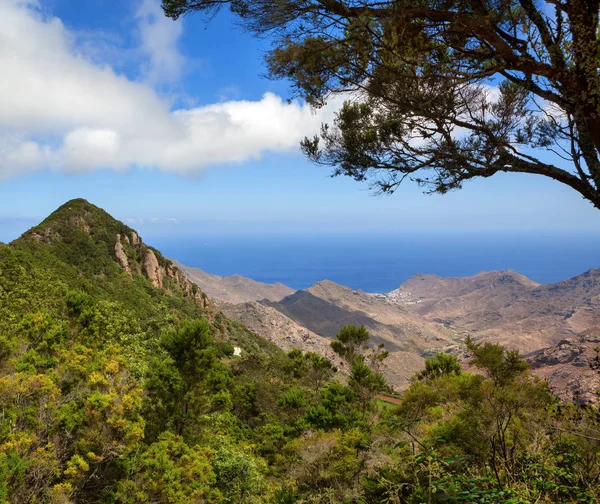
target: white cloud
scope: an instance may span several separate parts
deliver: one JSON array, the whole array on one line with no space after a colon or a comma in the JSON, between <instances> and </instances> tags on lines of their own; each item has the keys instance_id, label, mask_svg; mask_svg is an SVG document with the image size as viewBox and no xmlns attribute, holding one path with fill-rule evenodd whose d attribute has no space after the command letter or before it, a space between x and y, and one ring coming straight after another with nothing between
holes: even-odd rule
<instances>
[{"instance_id":1,"label":"white cloud","mask_svg":"<svg viewBox=\"0 0 600 504\"><path fill-rule=\"evenodd\" d=\"M179 224L181 220L174 218L152 218L148 221L153 224Z\"/></svg>"},{"instance_id":2,"label":"white cloud","mask_svg":"<svg viewBox=\"0 0 600 504\"><path fill-rule=\"evenodd\" d=\"M50 151L47 147L43 147L33 141L23 140L24 141L5 138L0 144L0 179L25 173L33 170L38 166L49 163L52 157Z\"/></svg>"},{"instance_id":3,"label":"white cloud","mask_svg":"<svg viewBox=\"0 0 600 504\"><path fill-rule=\"evenodd\" d=\"M118 155L120 148L120 143L119 134L115 131L108 129L93 129L81 128L70 132L64 137L63 153L67 166L74 170L86 171L95 167L111 167L118 168L121 166L118 160Z\"/></svg>"},{"instance_id":4,"label":"white cloud","mask_svg":"<svg viewBox=\"0 0 600 504\"><path fill-rule=\"evenodd\" d=\"M142 218L127 218L123 219L123 223L124 222L131 225L143 225L147 222L150 224L172 224L177 225L181 223L180 219L174 218L158 218L154 217L156 218L151 218L146 221Z\"/></svg>"},{"instance_id":5,"label":"white cloud","mask_svg":"<svg viewBox=\"0 0 600 504\"><path fill-rule=\"evenodd\" d=\"M297 150L300 138L317 132L321 122L330 120L335 103L314 113L309 107L296 102L288 103L268 92L260 101L232 100L198 107L172 111L168 101L160 97L148 82L137 82L117 73L110 66L97 64L77 50L76 40L59 19L46 15L32 3L19 0L0 0L0 142L0 179L37 169L47 168L70 171L85 171L101 168L126 169L133 166L152 167L166 172L193 173L211 165L234 163L260 158L265 152L287 152ZM175 75L180 71L175 54L180 25L162 26L171 21L153 16L155 2L146 1L142 4L141 33L155 34L161 42L154 45L142 36L142 47L147 49L150 63L147 71L156 78Z\"/></svg>"},{"instance_id":6,"label":"white cloud","mask_svg":"<svg viewBox=\"0 0 600 504\"><path fill-rule=\"evenodd\" d=\"M178 41L183 31L182 21L173 21L165 16L160 6L160 0L143 0L136 14L139 25L139 34L142 50L148 59L147 63L142 66L144 76L152 82L158 83L163 82L174 83L180 77L185 64L185 59L180 53L178 47Z\"/></svg>"}]
</instances>

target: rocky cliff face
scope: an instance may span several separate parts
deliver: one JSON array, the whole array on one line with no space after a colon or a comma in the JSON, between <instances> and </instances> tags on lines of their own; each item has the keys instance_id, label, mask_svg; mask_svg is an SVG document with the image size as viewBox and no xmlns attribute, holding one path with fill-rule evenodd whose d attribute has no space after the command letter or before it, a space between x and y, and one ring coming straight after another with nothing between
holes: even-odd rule
<instances>
[{"instance_id":1,"label":"rocky cliff face","mask_svg":"<svg viewBox=\"0 0 600 504\"><path fill-rule=\"evenodd\" d=\"M126 273L130 273L131 271L129 267L129 262L127 256L121 243L121 238L120 234L116 234L115 254L116 258L122 268ZM126 242L129 243L129 239L126 235L125 238Z\"/></svg>"},{"instance_id":2,"label":"rocky cliff face","mask_svg":"<svg viewBox=\"0 0 600 504\"><path fill-rule=\"evenodd\" d=\"M151 249L146 249L144 254L143 267L143 271L146 276L156 288L163 288L163 281L164 271L159 264L155 254Z\"/></svg>"},{"instance_id":3,"label":"rocky cliff face","mask_svg":"<svg viewBox=\"0 0 600 504\"><path fill-rule=\"evenodd\" d=\"M207 308L210 302L207 296L194 284L189 280L183 272L170 261L152 248L146 245L133 230L129 235L125 234L122 238L120 234L116 234L115 253L115 258L125 273L132 274L131 264L135 264L135 273L141 273L150 281L155 288L165 289L178 288L184 291L187 295L191 296L202 306ZM142 258L138 265L137 256ZM121 239L125 242L125 246L121 243Z\"/></svg>"}]
</instances>

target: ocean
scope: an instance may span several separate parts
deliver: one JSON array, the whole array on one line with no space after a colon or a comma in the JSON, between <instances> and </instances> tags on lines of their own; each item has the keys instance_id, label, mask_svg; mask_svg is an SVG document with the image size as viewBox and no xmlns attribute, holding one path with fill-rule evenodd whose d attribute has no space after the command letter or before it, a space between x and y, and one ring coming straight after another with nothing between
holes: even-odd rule
<instances>
[{"instance_id":1,"label":"ocean","mask_svg":"<svg viewBox=\"0 0 600 504\"><path fill-rule=\"evenodd\" d=\"M446 277L469 276L484 271L511 269L539 283L551 283L570 278L590 269L600 267L600 235L546 235L497 233L443 234L420 234L414 233L389 235L375 234L338 235L334 234L294 234L262 235L252 234L222 235L209 233L198 236L144 237L147 243L159 249L166 256L176 259L182 263L221 276L237 274L265 283L281 282L295 289L307 288L316 282L326 279L367 292L388 292L417 273L435 274Z\"/></svg>"}]
</instances>

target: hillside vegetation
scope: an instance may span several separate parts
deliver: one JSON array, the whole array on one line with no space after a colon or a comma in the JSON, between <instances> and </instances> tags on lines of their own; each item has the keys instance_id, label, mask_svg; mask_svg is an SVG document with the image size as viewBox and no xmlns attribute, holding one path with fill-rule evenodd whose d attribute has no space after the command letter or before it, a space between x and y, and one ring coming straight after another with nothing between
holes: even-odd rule
<instances>
[{"instance_id":1,"label":"hillside vegetation","mask_svg":"<svg viewBox=\"0 0 600 504\"><path fill-rule=\"evenodd\" d=\"M83 199L66 203L43 222L9 245L0 245L0 503L275 503L455 503L598 502L600 477L600 413L592 407L582 408L556 400L544 382L532 378L519 355L494 344L466 342L473 364L482 374L464 372L455 358L444 353L425 360L425 369L414 376L407 392L395 400L380 371L388 355L384 347L369 344L369 334L364 327L345 326L336 335L331 349L349 374L341 375L329 360L315 353L285 352L222 314L172 263L142 241L134 231ZM234 356L234 347L241 348L241 357Z\"/></svg>"}]
</instances>

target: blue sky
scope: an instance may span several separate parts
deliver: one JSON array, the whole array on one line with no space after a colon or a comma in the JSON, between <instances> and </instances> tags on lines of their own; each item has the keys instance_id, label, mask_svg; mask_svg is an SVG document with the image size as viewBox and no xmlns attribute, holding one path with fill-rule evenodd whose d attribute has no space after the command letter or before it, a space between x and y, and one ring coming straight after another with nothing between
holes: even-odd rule
<instances>
[{"instance_id":1,"label":"blue sky","mask_svg":"<svg viewBox=\"0 0 600 504\"><path fill-rule=\"evenodd\" d=\"M374 197L368 186L346 179L329 177L329 170L309 164L298 151L299 138L316 132L321 121L331 119L336 103L315 114L298 102L287 103L291 91L286 83L265 79L262 57L269 43L253 39L235 26L226 12L207 23L193 16L176 23L161 17L158 0L115 1L111 0L58 0L48 1L0 0L0 64L4 69L0 85L0 240L10 240L70 198L84 197L140 230L144 236L214 232L342 232L347 233L420 231L426 233L500 231L558 233L599 233L600 213L571 190L552 181L532 176L505 175L468 184L463 190L444 196L425 196L417 186L408 184L392 196Z\"/></svg>"}]
</instances>

